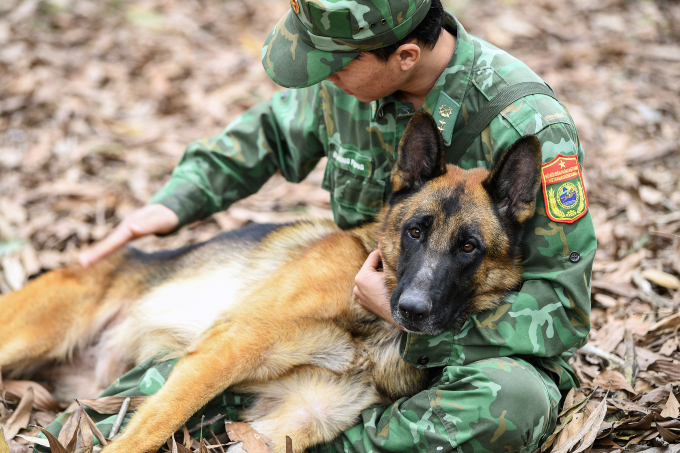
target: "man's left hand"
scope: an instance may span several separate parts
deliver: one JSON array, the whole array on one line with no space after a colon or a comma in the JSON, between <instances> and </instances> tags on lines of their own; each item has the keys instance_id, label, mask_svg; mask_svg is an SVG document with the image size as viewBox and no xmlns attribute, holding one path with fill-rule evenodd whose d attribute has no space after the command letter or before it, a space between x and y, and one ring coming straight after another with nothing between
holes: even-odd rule
<instances>
[{"instance_id":1,"label":"man's left hand","mask_svg":"<svg viewBox=\"0 0 680 453\"><path fill-rule=\"evenodd\" d=\"M391 314L390 305L390 300L385 283L385 277L384 272L378 270L381 260L380 250L376 250L369 254L368 258L355 278L354 294L361 306L403 330L403 328L394 322Z\"/></svg>"}]
</instances>

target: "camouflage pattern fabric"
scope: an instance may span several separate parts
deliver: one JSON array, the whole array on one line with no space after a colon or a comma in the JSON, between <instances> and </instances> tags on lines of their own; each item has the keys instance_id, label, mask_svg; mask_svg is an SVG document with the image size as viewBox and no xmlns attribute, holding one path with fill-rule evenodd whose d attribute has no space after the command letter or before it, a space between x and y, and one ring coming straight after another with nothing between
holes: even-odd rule
<instances>
[{"instance_id":1,"label":"camouflage pattern fabric","mask_svg":"<svg viewBox=\"0 0 680 453\"><path fill-rule=\"evenodd\" d=\"M262 63L268 75L278 84L285 87L306 87L322 81L341 69L351 61L362 51L375 49L395 43L412 31L427 14L431 0L359 0L349 1L327 0L291 0L291 9L279 22L266 39L262 51Z\"/></svg>"},{"instance_id":2,"label":"camouflage pattern fabric","mask_svg":"<svg viewBox=\"0 0 680 453\"><path fill-rule=\"evenodd\" d=\"M551 429L550 416L530 413L558 398L555 388L564 393L579 382L567 363L571 350L585 343L590 327L590 276L597 243L589 211L572 223L553 221L547 216L543 194L537 199L537 212L527 226L523 243L523 284L520 291L509 294L504 305L470 318L464 325L436 336L408 334L403 345L403 359L419 367L444 367L441 380L425 393L388 407L366 410L359 425L343 434L333 445L318 447L361 452L389 450L428 451L505 451L506 445L514 449L531 448L542 431ZM324 155L328 157L323 186L330 192L332 209L338 224L345 229L371 219L390 193L389 174L395 160L399 138L415 109L392 96L370 103L361 103L326 81L305 89L283 91L242 115L217 136L190 144L168 184L152 199L174 210L184 224L227 208L233 202L255 192L277 169L291 182L301 181ZM421 107L435 116L448 149L456 133L503 88L516 83L542 80L521 62L493 46L467 34L451 15L447 17L447 28L458 37L455 52L449 64ZM536 134L541 141L546 165L559 155L576 157L582 165L584 156L573 121L565 108L550 97L532 94L513 103L495 118L457 163L464 168L491 167L503 151L524 134ZM527 373L541 377L548 390L529 390ZM516 388L525 386L532 396L511 397ZM463 388L471 391L463 395L456 391ZM511 369L507 376L497 369ZM505 367L511 362L522 366Z\"/></svg>"},{"instance_id":3,"label":"camouflage pattern fabric","mask_svg":"<svg viewBox=\"0 0 680 453\"><path fill-rule=\"evenodd\" d=\"M462 452L484 452L488 451L531 452L537 448L544 432L554 428L557 417L560 392L551 378L522 359L499 358L479 361L463 366L446 367L431 388L409 399L403 398L388 407L376 407L365 410L361 415L362 423L347 431L334 442L308 449L310 453L381 451L399 452L404 451L445 452L455 448ZM147 361L124 375L108 388L101 396L148 396L158 391L165 382L176 361L157 362ZM198 425L203 417L208 420L217 415L226 416L209 426L217 436L224 432L224 420L238 420L238 412L249 405L251 396L226 391L214 399L185 424L189 428ZM102 415L86 409L100 430L107 438L117 415ZM46 428L56 437L70 414L64 414ZM212 436L206 427L191 434L196 438ZM128 413L122 426L123 431L133 414ZM47 452L47 448L36 446L36 451Z\"/></svg>"},{"instance_id":4,"label":"camouflage pattern fabric","mask_svg":"<svg viewBox=\"0 0 680 453\"><path fill-rule=\"evenodd\" d=\"M152 359L137 366L118 379L102 393L99 397L116 396L124 397L149 396L157 392L165 383L177 360L162 361L156 362ZM204 420L208 420L217 415L224 415L225 417L208 426L217 435L225 432L224 420L237 420L239 411L248 407L251 400L250 396L231 392L225 392L208 403L205 407L186 422L186 427L191 428L200 424ZM86 410L104 436L108 438L118 414L100 414L86 407ZM62 415L48 426L47 430L57 437L71 412ZM193 438L199 439L202 437L210 439L212 435L206 426L192 433ZM134 412L127 412L119 432L125 429ZM35 450L39 452L46 452L50 450L35 444ZM99 445L98 439L94 438L94 444ZM46 438L41 432L39 438Z\"/></svg>"}]
</instances>

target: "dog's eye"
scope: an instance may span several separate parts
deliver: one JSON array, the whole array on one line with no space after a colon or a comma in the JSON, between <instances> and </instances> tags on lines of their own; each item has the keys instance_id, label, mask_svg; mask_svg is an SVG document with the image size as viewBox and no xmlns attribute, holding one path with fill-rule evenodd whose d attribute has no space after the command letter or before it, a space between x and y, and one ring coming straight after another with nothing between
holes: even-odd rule
<instances>
[{"instance_id":1,"label":"dog's eye","mask_svg":"<svg viewBox=\"0 0 680 453\"><path fill-rule=\"evenodd\" d=\"M474 249L475 251L475 246L471 242L467 242L463 245L462 250L466 253L471 253Z\"/></svg>"},{"instance_id":2,"label":"dog's eye","mask_svg":"<svg viewBox=\"0 0 680 453\"><path fill-rule=\"evenodd\" d=\"M408 233L411 238L416 239L420 238L421 234L421 232L420 228L415 227L408 230Z\"/></svg>"}]
</instances>

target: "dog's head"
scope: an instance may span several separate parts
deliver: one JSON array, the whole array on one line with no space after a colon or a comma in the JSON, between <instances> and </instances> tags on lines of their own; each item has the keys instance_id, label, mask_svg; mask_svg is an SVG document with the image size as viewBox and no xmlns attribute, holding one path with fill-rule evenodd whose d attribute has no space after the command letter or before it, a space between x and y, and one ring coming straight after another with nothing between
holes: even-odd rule
<instances>
[{"instance_id":1,"label":"dog's head","mask_svg":"<svg viewBox=\"0 0 680 453\"><path fill-rule=\"evenodd\" d=\"M437 334L462 322L469 316L496 306L508 291L518 288L520 283L519 249L524 223L534 215L537 191L540 187L541 145L535 136L522 137L507 151L491 171L481 168L466 170L445 163L445 152L440 134L432 117L420 111L410 121L400 143L399 156L391 176L393 191L388 205L378 220L380 246L385 264L387 285L391 292L391 312L395 321L410 331L428 334Z\"/></svg>"}]
</instances>

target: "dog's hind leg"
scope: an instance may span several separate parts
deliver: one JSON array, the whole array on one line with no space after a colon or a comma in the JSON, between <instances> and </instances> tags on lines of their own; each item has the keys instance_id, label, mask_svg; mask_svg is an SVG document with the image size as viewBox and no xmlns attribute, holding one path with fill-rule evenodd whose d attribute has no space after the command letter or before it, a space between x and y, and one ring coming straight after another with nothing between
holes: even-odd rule
<instances>
[{"instance_id":1,"label":"dog's hind leg","mask_svg":"<svg viewBox=\"0 0 680 453\"><path fill-rule=\"evenodd\" d=\"M36 368L46 361L68 359L76 350L85 346L97 335L98 331L120 311L121 292L129 292L130 283L120 283L121 278L114 284L121 260L117 257L87 269L78 268L52 271L31 282L20 290L0 298L0 313L2 320L0 331L0 367L12 376Z\"/></svg>"},{"instance_id":2,"label":"dog's hind leg","mask_svg":"<svg viewBox=\"0 0 680 453\"><path fill-rule=\"evenodd\" d=\"M277 453L286 452L285 436L292 438L293 452L300 453L311 446L332 441L343 431L350 428L359 422L357 415L362 409L383 402L365 374L348 375L313 366L298 367L287 375L274 381L239 388L238 390L254 395L256 399L252 405L240 415L240 419L250 424L252 428L270 438L274 443L271 449ZM241 448L237 445L230 448L228 453L239 453Z\"/></svg>"}]
</instances>

